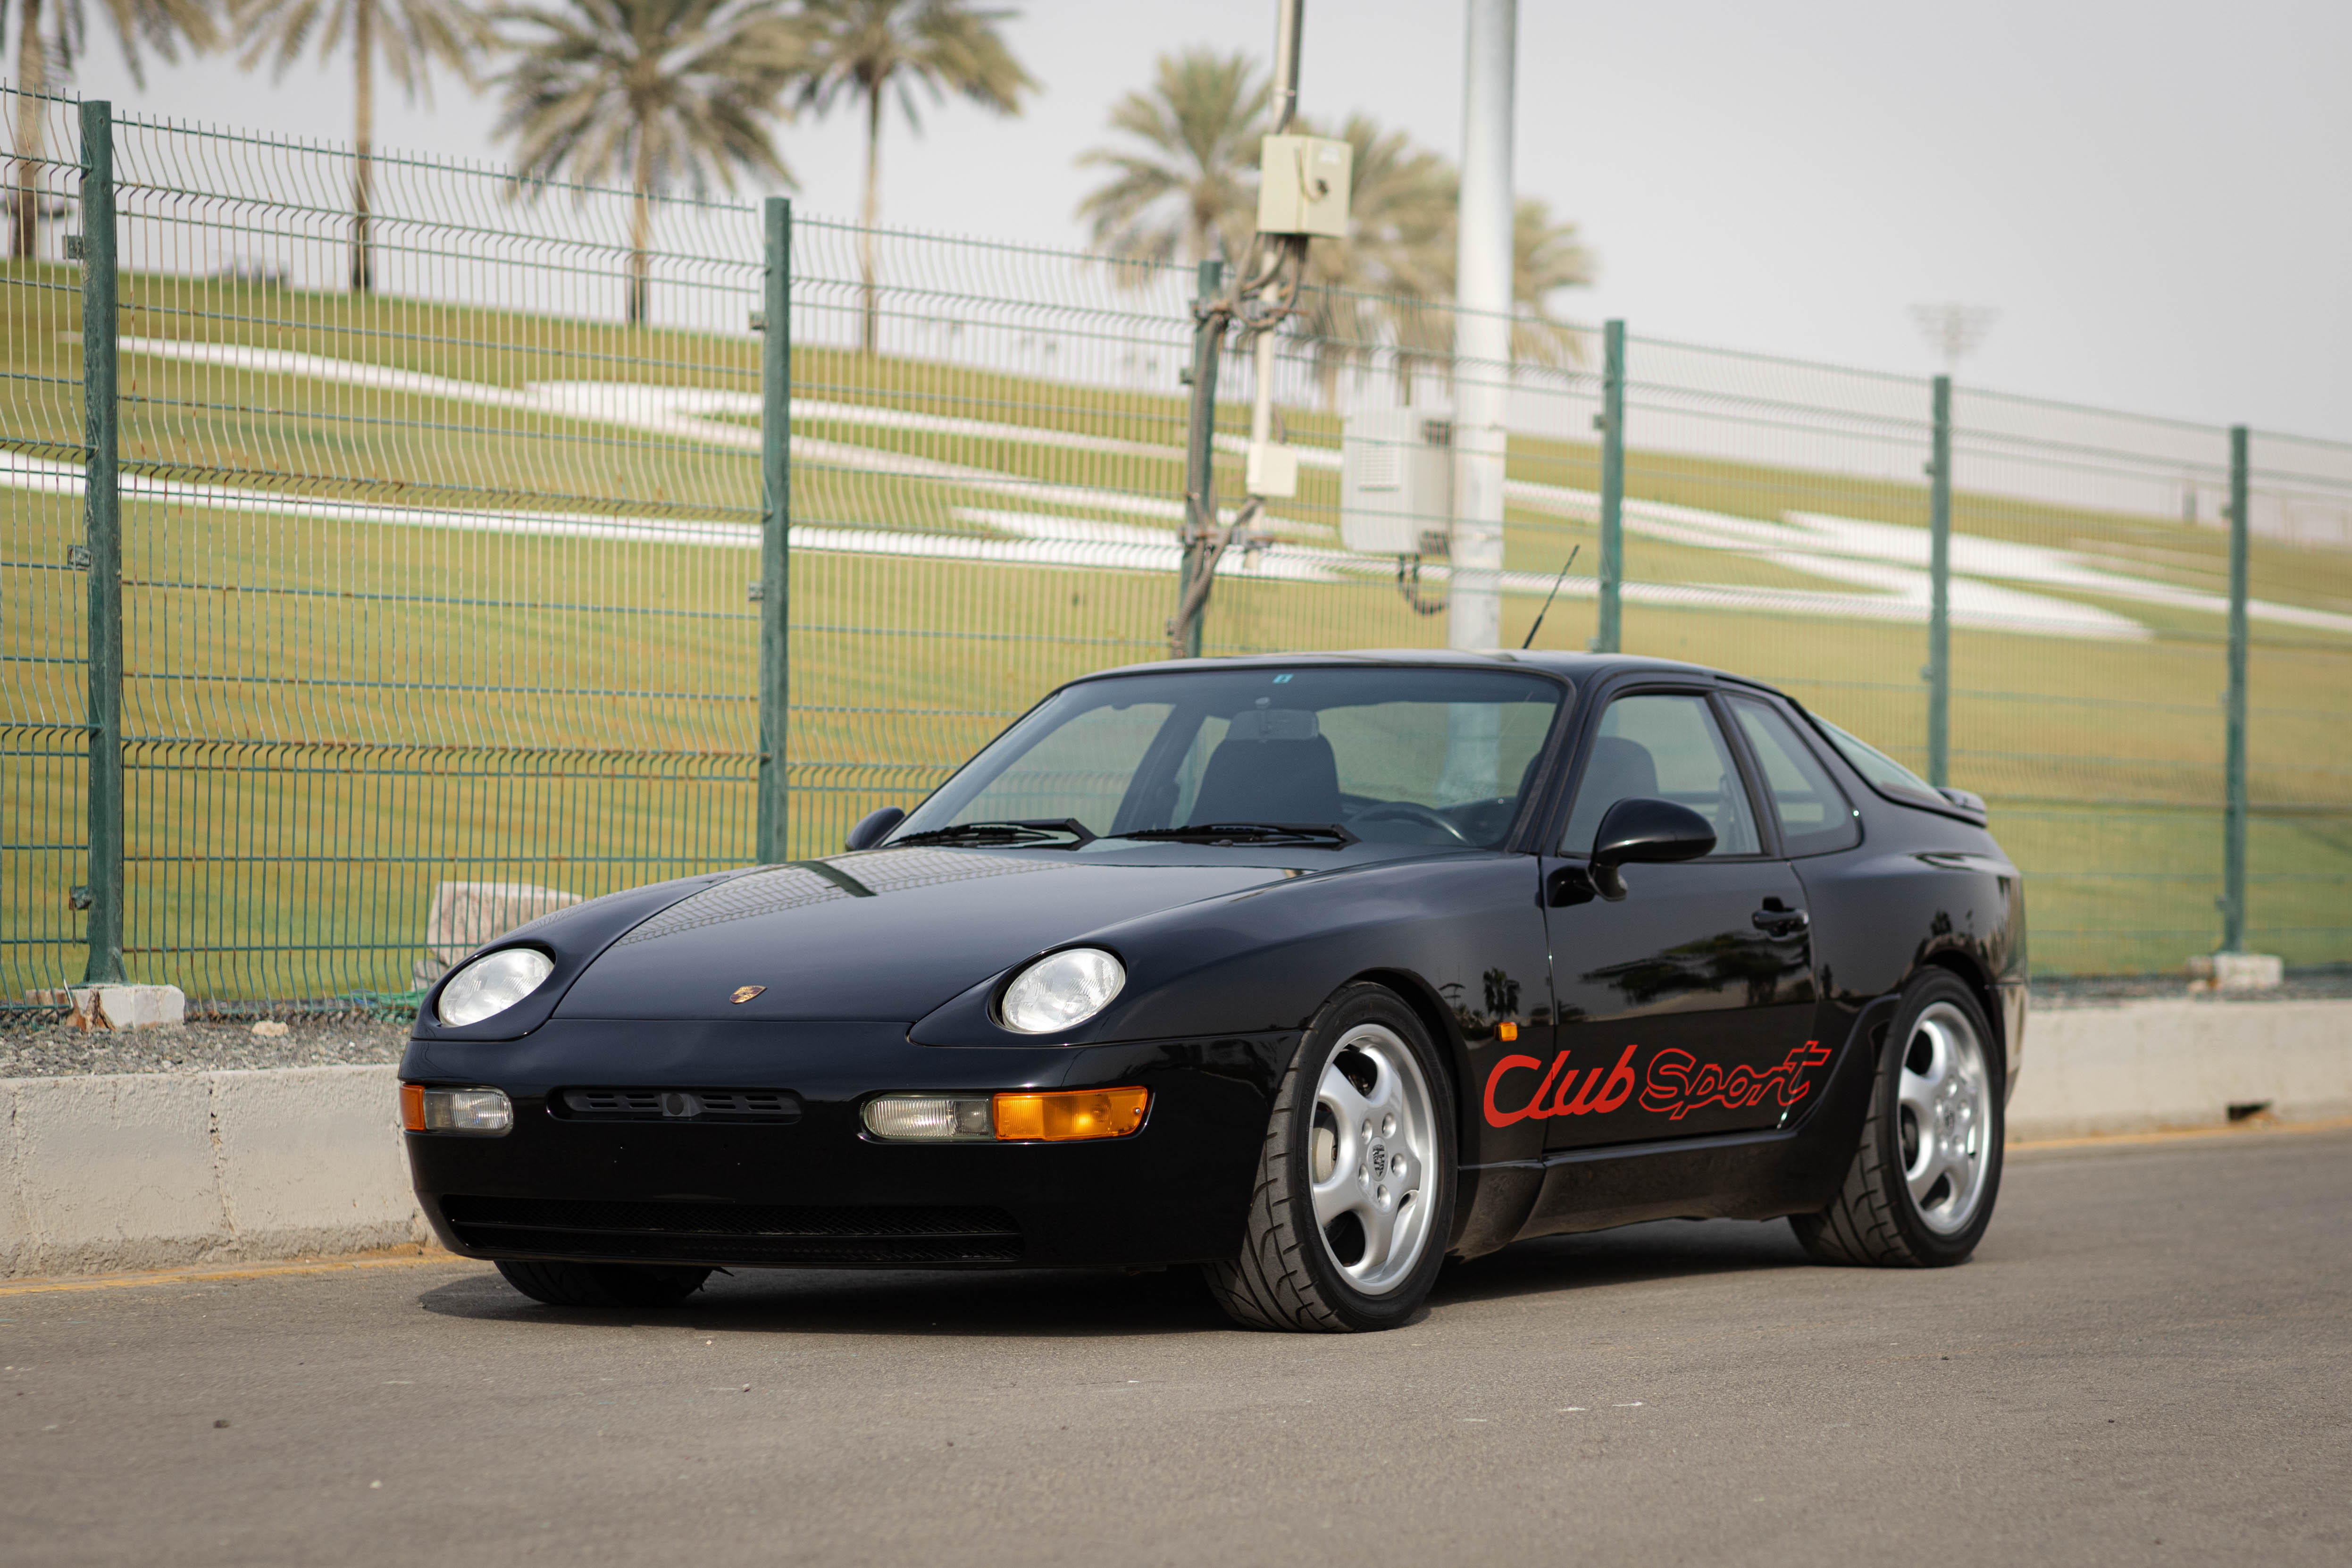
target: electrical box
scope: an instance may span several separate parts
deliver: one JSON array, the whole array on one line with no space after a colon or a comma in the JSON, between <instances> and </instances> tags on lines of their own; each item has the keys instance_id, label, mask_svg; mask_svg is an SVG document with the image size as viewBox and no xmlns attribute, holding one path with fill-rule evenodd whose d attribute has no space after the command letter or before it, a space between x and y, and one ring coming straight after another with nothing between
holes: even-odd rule
<instances>
[{"instance_id":1,"label":"electrical box","mask_svg":"<svg viewBox=\"0 0 2352 1568\"><path fill-rule=\"evenodd\" d=\"M1387 555L1444 555L1450 541L1454 505L1454 428L1449 410L1408 407L1350 414L1343 426L1340 528L1342 544L1352 552Z\"/></svg>"},{"instance_id":2,"label":"electrical box","mask_svg":"<svg viewBox=\"0 0 2352 1568\"><path fill-rule=\"evenodd\" d=\"M1345 238L1351 195L1353 148L1346 140L1287 134L1262 138L1257 229L1264 235Z\"/></svg>"},{"instance_id":3,"label":"electrical box","mask_svg":"<svg viewBox=\"0 0 2352 1568\"><path fill-rule=\"evenodd\" d=\"M1247 450L1245 470L1245 492L1268 500L1293 499L1297 493L1297 461L1295 450L1283 445L1253 443Z\"/></svg>"}]
</instances>

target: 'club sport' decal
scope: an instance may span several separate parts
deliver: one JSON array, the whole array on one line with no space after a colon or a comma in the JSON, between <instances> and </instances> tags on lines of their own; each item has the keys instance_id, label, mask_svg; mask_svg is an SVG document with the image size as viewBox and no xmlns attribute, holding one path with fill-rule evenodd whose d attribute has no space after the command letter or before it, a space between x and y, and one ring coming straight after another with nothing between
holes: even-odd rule
<instances>
[{"instance_id":1,"label":"'club sport' decal","mask_svg":"<svg viewBox=\"0 0 2352 1568\"><path fill-rule=\"evenodd\" d=\"M1719 1062L1700 1064L1692 1053L1673 1047L1659 1050L1648 1063L1638 1100L1641 1109L1678 1121L1690 1112L1714 1104L1735 1110L1754 1107L1774 1094L1784 1108L1794 1106L1811 1091L1808 1071L1827 1062L1832 1053L1816 1039L1792 1050L1782 1063L1760 1073L1743 1064L1726 1069ZM1497 1106L1497 1092L1507 1073L1543 1070L1541 1059L1521 1055L1504 1056L1490 1071L1483 1095L1486 1119L1492 1127L1504 1128L1523 1120L1614 1112L1634 1096L1636 1084L1631 1063L1640 1046L1629 1044L1611 1068L1567 1069L1570 1051L1559 1051L1528 1100L1519 1109L1506 1111Z\"/></svg>"}]
</instances>

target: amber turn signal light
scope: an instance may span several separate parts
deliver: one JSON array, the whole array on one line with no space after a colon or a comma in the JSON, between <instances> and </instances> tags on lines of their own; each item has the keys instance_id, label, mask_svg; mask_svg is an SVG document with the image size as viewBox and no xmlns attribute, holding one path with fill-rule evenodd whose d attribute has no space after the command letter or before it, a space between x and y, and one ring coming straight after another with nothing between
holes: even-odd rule
<instances>
[{"instance_id":1,"label":"amber turn signal light","mask_svg":"<svg viewBox=\"0 0 2352 1568\"><path fill-rule=\"evenodd\" d=\"M1133 1133L1142 1126L1150 1100L1150 1090L1140 1087L1069 1091L999 1093L992 1098L994 1135L998 1141L1076 1141L1122 1137Z\"/></svg>"},{"instance_id":2,"label":"amber turn signal light","mask_svg":"<svg viewBox=\"0 0 2352 1568\"><path fill-rule=\"evenodd\" d=\"M1518 1026L1514 1022L1505 1021L1497 1024L1496 1032L1498 1040L1505 1043L1515 1042L1518 1036Z\"/></svg>"},{"instance_id":3,"label":"amber turn signal light","mask_svg":"<svg viewBox=\"0 0 2352 1568\"><path fill-rule=\"evenodd\" d=\"M425 1085L415 1083L402 1083L400 1087L400 1100L403 1128L406 1131L419 1133L426 1130L424 1103Z\"/></svg>"}]
</instances>

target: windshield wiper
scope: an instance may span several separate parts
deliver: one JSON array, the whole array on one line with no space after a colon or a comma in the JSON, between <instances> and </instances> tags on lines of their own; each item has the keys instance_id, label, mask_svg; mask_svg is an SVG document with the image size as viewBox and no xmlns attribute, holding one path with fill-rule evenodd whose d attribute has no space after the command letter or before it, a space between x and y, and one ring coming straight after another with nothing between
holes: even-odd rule
<instances>
[{"instance_id":1,"label":"windshield wiper","mask_svg":"<svg viewBox=\"0 0 2352 1568\"><path fill-rule=\"evenodd\" d=\"M1174 827L1147 829L1109 836L1116 838L1154 841L1243 845L1268 844L1304 845L1338 849L1360 841L1355 835L1339 825L1244 823L1196 824Z\"/></svg>"},{"instance_id":2,"label":"windshield wiper","mask_svg":"<svg viewBox=\"0 0 2352 1568\"><path fill-rule=\"evenodd\" d=\"M935 845L971 847L1012 847L1040 844L1076 849L1097 837L1075 819L1027 819L960 824L894 837L884 847ZM1066 837L1068 843L1055 843L1055 835Z\"/></svg>"}]
</instances>

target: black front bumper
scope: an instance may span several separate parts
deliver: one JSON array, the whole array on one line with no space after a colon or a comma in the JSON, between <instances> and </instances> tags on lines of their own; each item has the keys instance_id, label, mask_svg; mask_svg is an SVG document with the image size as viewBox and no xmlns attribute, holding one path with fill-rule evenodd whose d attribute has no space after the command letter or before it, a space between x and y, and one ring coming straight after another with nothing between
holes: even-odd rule
<instances>
[{"instance_id":1,"label":"black front bumper","mask_svg":"<svg viewBox=\"0 0 2352 1568\"><path fill-rule=\"evenodd\" d=\"M1160 1264L1234 1255L1277 1080L1298 1037L1285 1035L1082 1047L934 1048L909 1044L903 1026L875 1024L634 1023L555 1019L518 1043L412 1042L401 1077L424 1083L501 1088L514 1102L515 1128L501 1137L408 1133L405 1140L418 1198L443 1244L467 1257L673 1262L727 1267L978 1267ZM885 1143L863 1133L858 1107L874 1093L1113 1087L1141 1084L1153 1094L1145 1127L1126 1138L1078 1143ZM788 1090L803 1107L797 1121L764 1122L583 1120L562 1113L561 1090L581 1088Z\"/></svg>"}]
</instances>

